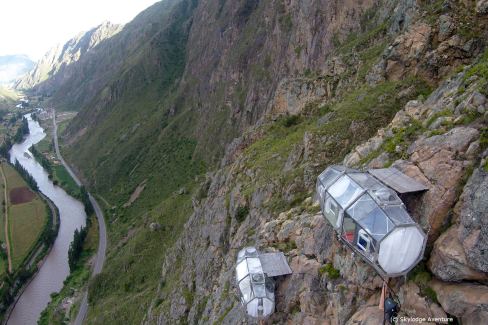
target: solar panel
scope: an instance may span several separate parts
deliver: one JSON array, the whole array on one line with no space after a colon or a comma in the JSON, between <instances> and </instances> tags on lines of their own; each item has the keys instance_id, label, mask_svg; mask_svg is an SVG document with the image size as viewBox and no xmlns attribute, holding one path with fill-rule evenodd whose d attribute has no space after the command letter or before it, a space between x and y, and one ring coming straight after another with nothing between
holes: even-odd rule
<instances>
[{"instance_id":1,"label":"solar panel","mask_svg":"<svg viewBox=\"0 0 488 325\"><path fill-rule=\"evenodd\" d=\"M382 182L397 192L402 194L404 193L408 193L424 191L428 190L428 188L422 184L418 182L412 178L404 174L395 168L384 168L382 169L372 169L368 170L369 173Z\"/></svg>"},{"instance_id":2,"label":"solar panel","mask_svg":"<svg viewBox=\"0 0 488 325\"><path fill-rule=\"evenodd\" d=\"M272 277L285 275L292 274L292 271L288 264L287 260L282 252L278 252L276 253L264 253L259 255L264 273L266 273L268 277Z\"/></svg>"}]
</instances>

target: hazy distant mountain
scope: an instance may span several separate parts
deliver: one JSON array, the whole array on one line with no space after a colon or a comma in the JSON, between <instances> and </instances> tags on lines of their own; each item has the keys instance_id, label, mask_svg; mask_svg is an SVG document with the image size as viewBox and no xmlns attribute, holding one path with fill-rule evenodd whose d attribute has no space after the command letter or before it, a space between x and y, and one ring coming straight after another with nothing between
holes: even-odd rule
<instances>
[{"instance_id":1,"label":"hazy distant mountain","mask_svg":"<svg viewBox=\"0 0 488 325\"><path fill-rule=\"evenodd\" d=\"M40 93L45 93L49 94L67 79L71 74L69 67L72 63L76 62L81 59L84 55L92 50L102 41L114 35L120 30L121 26L113 24L109 22L104 23L86 32L81 33L64 44L60 44L54 47L45 54L37 63L30 72L15 82L15 89L32 89ZM49 80L41 85L40 83L49 79Z\"/></svg>"},{"instance_id":2,"label":"hazy distant mountain","mask_svg":"<svg viewBox=\"0 0 488 325\"><path fill-rule=\"evenodd\" d=\"M5 56L0 56L0 84L7 84L11 82L25 74L31 70L34 66L35 62L31 60L25 55L7 55Z\"/></svg>"}]
</instances>

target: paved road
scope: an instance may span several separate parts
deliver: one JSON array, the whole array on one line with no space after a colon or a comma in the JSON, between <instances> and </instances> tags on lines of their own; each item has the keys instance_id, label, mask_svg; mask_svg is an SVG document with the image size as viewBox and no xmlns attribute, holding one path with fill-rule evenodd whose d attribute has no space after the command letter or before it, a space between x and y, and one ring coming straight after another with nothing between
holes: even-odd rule
<instances>
[{"instance_id":1,"label":"paved road","mask_svg":"<svg viewBox=\"0 0 488 325\"><path fill-rule=\"evenodd\" d=\"M99 228L99 241L98 250L92 273L92 277L100 273L103 267L106 255L106 251L107 239L105 222L102 210L92 195L88 192L89 199L92 204L98 220ZM55 113L55 109L52 110L53 120L53 136L56 155L71 176L78 185L79 186L83 185L76 175L62 157L59 148L57 132L57 127ZM79 311L74 323L76 325L81 325L86 316L88 309L88 293L85 291Z\"/></svg>"}]
</instances>

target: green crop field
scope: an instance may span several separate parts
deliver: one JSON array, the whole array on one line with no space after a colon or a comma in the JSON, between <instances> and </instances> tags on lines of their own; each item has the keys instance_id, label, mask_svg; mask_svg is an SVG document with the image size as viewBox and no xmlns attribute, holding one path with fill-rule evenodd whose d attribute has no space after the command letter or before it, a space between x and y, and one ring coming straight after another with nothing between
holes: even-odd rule
<instances>
[{"instance_id":1,"label":"green crop field","mask_svg":"<svg viewBox=\"0 0 488 325\"><path fill-rule=\"evenodd\" d=\"M18 267L33 247L42 231L47 219L46 209L43 201L37 196L32 202L10 206L9 211L9 216L11 236L12 242L11 241L12 259L14 268Z\"/></svg>"},{"instance_id":2,"label":"green crop field","mask_svg":"<svg viewBox=\"0 0 488 325\"><path fill-rule=\"evenodd\" d=\"M13 268L18 268L31 250L40 236L47 221L46 205L36 193L33 200L29 202L13 205L9 202L9 206L8 210L9 216L9 233ZM5 175L7 179L7 192L13 188L22 187L28 187L25 182L12 166L5 164L2 164ZM0 239L4 237L4 224L5 220L3 210L2 213L2 223Z\"/></svg>"},{"instance_id":3,"label":"green crop field","mask_svg":"<svg viewBox=\"0 0 488 325\"><path fill-rule=\"evenodd\" d=\"M46 136L45 138L35 145L37 149L41 152L47 152L52 150L52 145L51 136Z\"/></svg>"},{"instance_id":4,"label":"green crop field","mask_svg":"<svg viewBox=\"0 0 488 325\"><path fill-rule=\"evenodd\" d=\"M17 172L11 165L3 163L2 165L4 170L5 176L7 179L8 188L11 189L13 188L27 186L27 185L20 175Z\"/></svg>"}]
</instances>

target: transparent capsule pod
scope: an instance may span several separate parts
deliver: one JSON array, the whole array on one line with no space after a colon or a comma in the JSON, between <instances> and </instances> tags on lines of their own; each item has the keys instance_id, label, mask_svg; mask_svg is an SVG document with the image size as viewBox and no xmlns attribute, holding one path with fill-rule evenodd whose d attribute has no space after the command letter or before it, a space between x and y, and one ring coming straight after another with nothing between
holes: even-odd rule
<instances>
[{"instance_id":1,"label":"transparent capsule pod","mask_svg":"<svg viewBox=\"0 0 488 325\"><path fill-rule=\"evenodd\" d=\"M339 235L340 239L354 250L360 253L363 259L384 275L392 277L406 274L410 270L422 259L425 250L426 236L420 227L409 215L403 203L395 191L376 178L370 173L346 168L342 166L330 166L318 177L316 188L323 216L334 228ZM413 184L416 189L423 187L407 176L395 170L387 175L399 175L398 181L410 183L404 184L403 189Z\"/></svg>"},{"instance_id":2,"label":"transparent capsule pod","mask_svg":"<svg viewBox=\"0 0 488 325\"><path fill-rule=\"evenodd\" d=\"M246 247L238 253L236 269L236 280L240 293L241 302L246 309L248 315L257 318L263 318L268 316L274 312L275 306L274 283L272 279L265 274L257 249L253 247Z\"/></svg>"}]
</instances>

